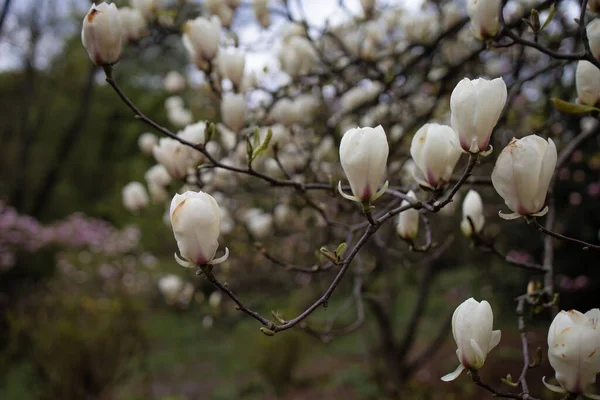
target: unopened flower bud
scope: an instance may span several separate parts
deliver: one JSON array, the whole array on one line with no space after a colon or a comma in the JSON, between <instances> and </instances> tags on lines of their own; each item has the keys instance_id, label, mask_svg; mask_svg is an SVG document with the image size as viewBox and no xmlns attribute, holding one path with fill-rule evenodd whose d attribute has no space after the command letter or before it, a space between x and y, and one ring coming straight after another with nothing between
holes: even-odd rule
<instances>
[{"instance_id":1,"label":"unopened flower bud","mask_svg":"<svg viewBox=\"0 0 600 400\"><path fill-rule=\"evenodd\" d=\"M410 208L400 213L398 217L398 221L396 229L399 236L406 240L411 240L417 237L419 225L419 211L413 208ZM407 192L407 197L414 201L417 201L416 194L412 191ZM400 206L403 207L407 206L411 203L404 199Z\"/></svg>"},{"instance_id":2,"label":"unopened flower bud","mask_svg":"<svg viewBox=\"0 0 600 400\"><path fill-rule=\"evenodd\" d=\"M498 330L493 330L493 313L490 305L486 300L478 302L472 298L470 298L457 307L452 318L452 330L454 338L458 348L456 353L460 363L457 369L453 372L444 376L441 379L446 382L454 380L461 374L464 369L473 370L477 370L483 367L489 352L498 345L502 333Z\"/></svg>"},{"instance_id":3,"label":"unopened flower bud","mask_svg":"<svg viewBox=\"0 0 600 400\"><path fill-rule=\"evenodd\" d=\"M470 16L473 34L480 40L495 36L499 28L499 17L501 0L468 0L467 11L469 18Z\"/></svg>"},{"instance_id":4,"label":"unopened flower bud","mask_svg":"<svg viewBox=\"0 0 600 400\"><path fill-rule=\"evenodd\" d=\"M82 42L87 51L90 58L96 65L107 66L115 64L120 58L122 43L122 33L121 22L118 10L114 3L108 4L104 2L98 5L93 4L86 16L84 17L81 35Z\"/></svg>"},{"instance_id":5,"label":"unopened flower bud","mask_svg":"<svg viewBox=\"0 0 600 400\"><path fill-rule=\"evenodd\" d=\"M350 129L342 137L339 150L340 160L345 174L350 184L353 196L345 195L340 191L344 197L360 202L376 200L388 187L383 181L385 175L389 148L385 132L380 125L375 128L366 127ZM384 183L384 188L378 192L378 187Z\"/></svg>"},{"instance_id":6,"label":"unopened flower bud","mask_svg":"<svg viewBox=\"0 0 600 400\"><path fill-rule=\"evenodd\" d=\"M138 139L138 146L144 155L152 155L153 149L157 144L158 140L157 136L151 133L142 133Z\"/></svg>"},{"instance_id":7,"label":"unopened flower bud","mask_svg":"<svg viewBox=\"0 0 600 400\"><path fill-rule=\"evenodd\" d=\"M148 194L145 188L141 183L137 182L131 182L125 186L122 191L122 198L124 207L128 210L134 212L138 211L146 207L149 203L149 199Z\"/></svg>"},{"instance_id":8,"label":"unopened flower bud","mask_svg":"<svg viewBox=\"0 0 600 400\"><path fill-rule=\"evenodd\" d=\"M434 189L439 189L445 187L450 180L452 173L461 153L456 142L456 137L454 132L451 127L434 123L427 123L415 133L411 143L410 153L416 165L414 178L420 185Z\"/></svg>"},{"instance_id":9,"label":"unopened flower bud","mask_svg":"<svg viewBox=\"0 0 600 400\"><path fill-rule=\"evenodd\" d=\"M530 135L520 139L513 139L502 151L497 160L491 176L493 187L504 200L509 209L513 211L512 215L500 213L501 217L505 219L514 219L524 215L543 216L547 211L547 207L543 208L548 188L553 175L557 159L557 152L554 142L550 139L546 140L536 135Z\"/></svg>"},{"instance_id":10,"label":"unopened flower bud","mask_svg":"<svg viewBox=\"0 0 600 400\"><path fill-rule=\"evenodd\" d=\"M461 222L461 229L464 235L468 237L472 236L474 228L475 233L480 233L483 229L485 223L485 219L483 213L483 203L480 194L474 190L470 190L467 194L463 202L462 208L463 218Z\"/></svg>"},{"instance_id":11,"label":"unopened flower bud","mask_svg":"<svg viewBox=\"0 0 600 400\"><path fill-rule=\"evenodd\" d=\"M588 61L582 60L578 62L576 70L576 86L579 103L591 106L595 106L599 103L600 97L600 70L593 64Z\"/></svg>"},{"instance_id":12,"label":"unopened flower bud","mask_svg":"<svg viewBox=\"0 0 600 400\"><path fill-rule=\"evenodd\" d=\"M219 245L218 240L220 229L219 206L212 196L203 192L187 191L181 195L177 193L173 198L170 208L170 218L174 234L182 259L175 255L176 261L181 265L187 267L200 266L206 264L215 264L223 262L227 259L229 253L227 248L224 256L218 259L214 258Z\"/></svg>"},{"instance_id":13,"label":"unopened flower bud","mask_svg":"<svg viewBox=\"0 0 600 400\"><path fill-rule=\"evenodd\" d=\"M596 308L583 314L576 310L562 311L555 317L548 331L548 359L555 372L555 376L561 387L548 384L543 380L548 389L561 393L570 393L576 395L583 395L590 398L599 398L587 392L595 382L596 376L600 371L600 310Z\"/></svg>"},{"instance_id":14,"label":"unopened flower bud","mask_svg":"<svg viewBox=\"0 0 600 400\"><path fill-rule=\"evenodd\" d=\"M450 102L451 116L451 123L463 151L473 153L483 152L487 150L492 132L501 114L507 99L507 89L502 77L490 81L480 78L473 80L465 78L457 84L452 93Z\"/></svg>"},{"instance_id":15,"label":"unopened flower bud","mask_svg":"<svg viewBox=\"0 0 600 400\"><path fill-rule=\"evenodd\" d=\"M243 128L245 123L246 109L246 103L244 94L224 93L221 103L221 117L224 124L233 131L237 132Z\"/></svg>"}]
</instances>

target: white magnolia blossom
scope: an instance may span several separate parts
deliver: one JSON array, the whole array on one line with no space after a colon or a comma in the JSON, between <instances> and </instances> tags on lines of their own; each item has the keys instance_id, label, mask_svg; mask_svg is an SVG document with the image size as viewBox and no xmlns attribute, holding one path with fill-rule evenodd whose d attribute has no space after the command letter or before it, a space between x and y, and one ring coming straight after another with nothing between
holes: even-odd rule
<instances>
[{"instance_id":1,"label":"white magnolia blossom","mask_svg":"<svg viewBox=\"0 0 600 400\"><path fill-rule=\"evenodd\" d=\"M273 227L273 216L268 213L262 212L262 210L258 210L258 212L254 213L250 213L246 218L246 223L247 227L250 232L255 238L260 239L264 238L271 234Z\"/></svg>"},{"instance_id":2,"label":"white magnolia blossom","mask_svg":"<svg viewBox=\"0 0 600 400\"><path fill-rule=\"evenodd\" d=\"M584 314L576 310L562 311L555 317L548 331L548 358L560 387L546 383L544 378L544 384L551 390L561 393L581 394L592 399L599 399L600 396L588 393L596 379L596 375L600 372L600 310L596 308L589 311Z\"/></svg>"},{"instance_id":3,"label":"white magnolia blossom","mask_svg":"<svg viewBox=\"0 0 600 400\"><path fill-rule=\"evenodd\" d=\"M361 0L361 5L365 13L366 14L370 14L374 8L376 1L377 0Z\"/></svg>"},{"instance_id":4,"label":"white magnolia blossom","mask_svg":"<svg viewBox=\"0 0 600 400\"><path fill-rule=\"evenodd\" d=\"M256 18L259 23L263 28L267 28L270 24L270 13L268 8L270 0L253 0L253 7Z\"/></svg>"},{"instance_id":5,"label":"white magnolia blossom","mask_svg":"<svg viewBox=\"0 0 600 400\"><path fill-rule=\"evenodd\" d=\"M319 60L319 56L311 43L305 37L297 36L292 36L287 43L281 49L278 55L280 64L282 70L291 76L294 77L307 74L311 72Z\"/></svg>"},{"instance_id":6,"label":"white magnolia blossom","mask_svg":"<svg viewBox=\"0 0 600 400\"><path fill-rule=\"evenodd\" d=\"M472 225L476 233L480 233L483 229L485 222L485 218L483 212L483 203L481 197L477 191L473 190L469 190L462 204L462 213L461 230L465 236L470 237L473 233ZM472 224L468 221L471 220Z\"/></svg>"},{"instance_id":7,"label":"white magnolia blossom","mask_svg":"<svg viewBox=\"0 0 600 400\"><path fill-rule=\"evenodd\" d=\"M404 211L399 214L396 229L397 232L400 237L406 240L411 240L417 237L419 225L420 216L419 215L419 211L413 208L411 208ZM416 195L412 190L407 193L408 198L414 201L417 201ZM402 200L401 207L409 206L410 202L406 200Z\"/></svg>"},{"instance_id":8,"label":"white magnolia blossom","mask_svg":"<svg viewBox=\"0 0 600 400\"><path fill-rule=\"evenodd\" d=\"M145 180L147 181L148 185L155 185L159 186L164 187L168 186L172 180L171 176L165 167L161 164L156 164L147 171L144 175Z\"/></svg>"},{"instance_id":9,"label":"white magnolia blossom","mask_svg":"<svg viewBox=\"0 0 600 400\"><path fill-rule=\"evenodd\" d=\"M213 16L210 20L206 18L202 17L187 21L184 28L183 41L185 47L194 63L200 68L205 68L206 62L214 59L218 54L221 31L221 21L217 16Z\"/></svg>"},{"instance_id":10,"label":"white magnolia blossom","mask_svg":"<svg viewBox=\"0 0 600 400\"><path fill-rule=\"evenodd\" d=\"M417 12L419 13L404 14L401 18L404 29L403 31L406 39L409 43L425 45L433 42L438 37L440 28L438 15L430 12Z\"/></svg>"},{"instance_id":11,"label":"white magnolia blossom","mask_svg":"<svg viewBox=\"0 0 600 400\"><path fill-rule=\"evenodd\" d=\"M492 182L495 189L504 200L509 209L514 212L510 214L504 214L500 211L500 216L505 219L514 219L524 215L542 216L547 212L548 208L544 206L547 191L555 169L557 158L557 152L554 142L550 139L546 140L536 135L530 135L520 139L513 139L502 151L497 160L491 176Z\"/></svg>"},{"instance_id":12,"label":"white magnolia blossom","mask_svg":"<svg viewBox=\"0 0 600 400\"><path fill-rule=\"evenodd\" d=\"M164 166L171 176L175 179L180 179L187 175L189 149L187 148L177 140L170 138L161 138L157 146L154 147L153 154L156 161Z\"/></svg>"},{"instance_id":13,"label":"white magnolia blossom","mask_svg":"<svg viewBox=\"0 0 600 400\"><path fill-rule=\"evenodd\" d=\"M173 107L171 108L167 108L167 117L170 123L177 127L184 127L190 124L193 120L193 116L191 111L181 107Z\"/></svg>"},{"instance_id":14,"label":"white magnolia blossom","mask_svg":"<svg viewBox=\"0 0 600 400\"><path fill-rule=\"evenodd\" d=\"M461 374L464 369L475 370L482 368L489 352L499 344L501 337L501 332L498 330L493 330L493 312L489 303L485 300L478 302L471 297L457 307L452 318L452 330L454 339L458 347L456 353L460 363L457 369L453 372L444 376L441 379L446 382L454 380Z\"/></svg>"},{"instance_id":15,"label":"white magnolia blossom","mask_svg":"<svg viewBox=\"0 0 600 400\"><path fill-rule=\"evenodd\" d=\"M462 19L463 15L461 8L457 3L453 2L446 2L442 7L443 26L444 30L448 30L456 24Z\"/></svg>"},{"instance_id":16,"label":"white magnolia blossom","mask_svg":"<svg viewBox=\"0 0 600 400\"><path fill-rule=\"evenodd\" d=\"M600 19L595 18L586 27L589 44L593 55L596 58L600 58Z\"/></svg>"},{"instance_id":17,"label":"white magnolia blossom","mask_svg":"<svg viewBox=\"0 0 600 400\"><path fill-rule=\"evenodd\" d=\"M284 44L287 44L291 38L295 36L304 37L306 36L306 30L302 24L296 23L292 22L292 23L285 24L281 31L280 36Z\"/></svg>"},{"instance_id":18,"label":"white magnolia blossom","mask_svg":"<svg viewBox=\"0 0 600 400\"><path fill-rule=\"evenodd\" d=\"M450 104L452 126L457 135L458 141L461 147L465 152L476 153L487 151L492 132L501 114L507 99L507 88L502 78L497 78L490 81L482 78L472 80L465 78L457 84L451 95Z\"/></svg>"},{"instance_id":19,"label":"white magnolia blossom","mask_svg":"<svg viewBox=\"0 0 600 400\"><path fill-rule=\"evenodd\" d=\"M222 76L230 80L236 87L240 85L244 76L245 58L245 53L242 51L234 49L222 50L219 52L218 61L219 71Z\"/></svg>"},{"instance_id":20,"label":"white magnolia blossom","mask_svg":"<svg viewBox=\"0 0 600 400\"><path fill-rule=\"evenodd\" d=\"M157 144L158 140L157 136L151 133L147 132L141 134L138 139L138 146L142 153L146 155L152 155L153 149Z\"/></svg>"},{"instance_id":21,"label":"white magnolia blossom","mask_svg":"<svg viewBox=\"0 0 600 400\"><path fill-rule=\"evenodd\" d=\"M149 183L148 186L148 191L152 200L154 204L160 203L164 203L169 197L169 193L164 186L153 183Z\"/></svg>"},{"instance_id":22,"label":"white magnolia blossom","mask_svg":"<svg viewBox=\"0 0 600 400\"><path fill-rule=\"evenodd\" d=\"M168 72L163 81L163 85L166 91L170 93L175 93L180 92L184 90L186 85L186 79L182 74L177 71Z\"/></svg>"},{"instance_id":23,"label":"white magnolia blossom","mask_svg":"<svg viewBox=\"0 0 600 400\"><path fill-rule=\"evenodd\" d=\"M278 122L286 126L290 126L295 124L302 125L309 125L313 122L321 104L317 98L311 94L301 94L293 99L283 98L277 101L271 110L268 119Z\"/></svg>"},{"instance_id":24,"label":"white magnolia blossom","mask_svg":"<svg viewBox=\"0 0 600 400\"><path fill-rule=\"evenodd\" d=\"M111 65L116 63L120 57L122 46L122 29L118 9L114 3L108 4L104 2L98 5L93 4L84 18L82 27L81 38L83 45L87 51L90 58L96 65Z\"/></svg>"},{"instance_id":25,"label":"white magnolia blossom","mask_svg":"<svg viewBox=\"0 0 600 400\"><path fill-rule=\"evenodd\" d=\"M600 99L600 70L598 68L588 61L581 60L578 63L576 70L576 86L579 103L591 106L594 106L598 104Z\"/></svg>"},{"instance_id":26,"label":"white magnolia blossom","mask_svg":"<svg viewBox=\"0 0 600 400\"><path fill-rule=\"evenodd\" d=\"M428 123L419 129L414 136L411 143L410 153L417 167L415 170L414 178L420 185L434 189L439 189L445 186L449 182L455 166L459 159L461 152L457 146L455 134L451 127L434 123Z\"/></svg>"},{"instance_id":27,"label":"white magnolia blossom","mask_svg":"<svg viewBox=\"0 0 600 400\"><path fill-rule=\"evenodd\" d=\"M338 188L341 194L346 198L357 202L374 201L387 190L388 182L382 182L385 176L387 160L389 149L386 134L381 125L375 128L366 127L350 129L343 136L340 145L339 152L341 164L345 174L350 184L353 196L346 195L342 190L340 181ZM383 184L383 188L378 192L378 187Z\"/></svg>"},{"instance_id":28,"label":"white magnolia blossom","mask_svg":"<svg viewBox=\"0 0 600 400\"><path fill-rule=\"evenodd\" d=\"M367 103L376 99L380 95L383 88L382 87L381 83L372 81L367 81L363 84L355 87L349 90L340 97L340 112L347 113Z\"/></svg>"},{"instance_id":29,"label":"white magnolia blossom","mask_svg":"<svg viewBox=\"0 0 600 400\"><path fill-rule=\"evenodd\" d=\"M149 197L147 192L144 186L139 182L131 182L123 187L122 192L122 199L124 207L131 212L135 212L140 210L148 206L149 202Z\"/></svg>"},{"instance_id":30,"label":"white magnolia blossom","mask_svg":"<svg viewBox=\"0 0 600 400\"><path fill-rule=\"evenodd\" d=\"M134 9L138 10L142 13L145 18L148 18L154 13L162 8L164 0L131 0L131 5Z\"/></svg>"},{"instance_id":31,"label":"white magnolia blossom","mask_svg":"<svg viewBox=\"0 0 600 400\"><path fill-rule=\"evenodd\" d=\"M467 13L471 21L471 25L474 36L481 40L482 40L488 37L493 37L498 32L499 26L499 17L500 7L502 0L468 0Z\"/></svg>"},{"instance_id":32,"label":"white magnolia blossom","mask_svg":"<svg viewBox=\"0 0 600 400\"><path fill-rule=\"evenodd\" d=\"M147 21L139 10L134 9L127 7L122 7L118 9L121 23L122 39L123 42L132 41L136 41L147 34Z\"/></svg>"},{"instance_id":33,"label":"white magnolia blossom","mask_svg":"<svg viewBox=\"0 0 600 400\"><path fill-rule=\"evenodd\" d=\"M183 99L179 96L171 96L166 99L164 104L167 111L170 110L184 107L184 103Z\"/></svg>"},{"instance_id":34,"label":"white magnolia blossom","mask_svg":"<svg viewBox=\"0 0 600 400\"><path fill-rule=\"evenodd\" d=\"M221 119L226 126L235 132L237 132L245 126L246 108L246 102L244 94L225 93L222 98L221 105Z\"/></svg>"},{"instance_id":35,"label":"white magnolia blossom","mask_svg":"<svg viewBox=\"0 0 600 400\"><path fill-rule=\"evenodd\" d=\"M178 134L179 137L185 140L194 144L205 144L206 140L206 136L207 125L205 121L201 121L196 123L188 125L180 132Z\"/></svg>"},{"instance_id":36,"label":"white magnolia blossom","mask_svg":"<svg viewBox=\"0 0 600 400\"><path fill-rule=\"evenodd\" d=\"M291 217L292 211L289 205L285 204L278 204L274 209L273 214L275 223L279 226L283 227L289 222Z\"/></svg>"},{"instance_id":37,"label":"white magnolia blossom","mask_svg":"<svg viewBox=\"0 0 600 400\"><path fill-rule=\"evenodd\" d=\"M184 281L178 276L173 274L169 274L160 278L158 282L158 287L161 294L164 298L167 304L172 305L176 303L180 293L185 285Z\"/></svg>"},{"instance_id":38,"label":"white magnolia blossom","mask_svg":"<svg viewBox=\"0 0 600 400\"><path fill-rule=\"evenodd\" d=\"M181 265L187 267L200 266L206 264L216 264L224 262L228 258L229 252L226 247L224 257L214 259L217 250L219 245L218 240L220 228L219 206L212 196L203 192L186 191L182 194L176 194L172 200L169 213L172 227L182 259L175 254L176 261Z\"/></svg>"},{"instance_id":39,"label":"white magnolia blossom","mask_svg":"<svg viewBox=\"0 0 600 400\"><path fill-rule=\"evenodd\" d=\"M222 299L222 292L218 291L213 291L209 296L208 300L209 306L213 308L217 308L221 305Z\"/></svg>"}]
</instances>

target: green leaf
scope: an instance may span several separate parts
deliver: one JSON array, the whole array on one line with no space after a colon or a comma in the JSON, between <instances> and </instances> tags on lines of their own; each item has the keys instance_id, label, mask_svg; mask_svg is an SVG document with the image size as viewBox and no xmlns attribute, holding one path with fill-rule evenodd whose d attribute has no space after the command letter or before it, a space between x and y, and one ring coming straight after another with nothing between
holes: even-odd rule
<instances>
[{"instance_id":1,"label":"green leaf","mask_svg":"<svg viewBox=\"0 0 600 400\"><path fill-rule=\"evenodd\" d=\"M347 247L347 244L345 243L341 243L337 248L335 251L336 256L339 258L343 252L344 252Z\"/></svg>"},{"instance_id":2,"label":"green leaf","mask_svg":"<svg viewBox=\"0 0 600 400\"><path fill-rule=\"evenodd\" d=\"M563 100L556 98L551 98L552 101L557 109L563 112L571 114L580 114L587 113L592 111L596 111L600 112L600 109L596 108L596 107L580 104L567 102Z\"/></svg>"},{"instance_id":3,"label":"green leaf","mask_svg":"<svg viewBox=\"0 0 600 400\"><path fill-rule=\"evenodd\" d=\"M256 132L258 132L258 127L255 131L255 139L254 151L252 155L252 160L256 159L259 155L267 149L269 145L272 138L272 130L270 127L267 133L267 137L265 139L263 143L258 146L256 139L256 136L260 136ZM258 143L260 140L259 138Z\"/></svg>"},{"instance_id":4,"label":"green leaf","mask_svg":"<svg viewBox=\"0 0 600 400\"><path fill-rule=\"evenodd\" d=\"M542 30L550 23L554 16L556 8L555 3L551 6L549 15L548 17L542 26L541 25L540 31Z\"/></svg>"}]
</instances>

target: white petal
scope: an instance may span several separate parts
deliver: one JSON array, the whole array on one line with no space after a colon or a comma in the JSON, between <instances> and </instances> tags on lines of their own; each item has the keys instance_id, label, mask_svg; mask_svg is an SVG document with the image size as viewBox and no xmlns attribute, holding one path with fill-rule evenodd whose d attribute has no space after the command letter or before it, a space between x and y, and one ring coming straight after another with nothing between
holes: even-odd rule
<instances>
[{"instance_id":1,"label":"white petal","mask_svg":"<svg viewBox=\"0 0 600 400\"><path fill-rule=\"evenodd\" d=\"M459 377L464 370L466 368L461 364L459 364L459 365L455 371L446 375L441 378L441 380L445 382L449 382L454 380Z\"/></svg>"},{"instance_id":2,"label":"white petal","mask_svg":"<svg viewBox=\"0 0 600 400\"><path fill-rule=\"evenodd\" d=\"M542 379L543 383L546 387L548 389L554 392L563 394L566 393L566 390L559 386L547 383L544 376Z\"/></svg>"}]
</instances>

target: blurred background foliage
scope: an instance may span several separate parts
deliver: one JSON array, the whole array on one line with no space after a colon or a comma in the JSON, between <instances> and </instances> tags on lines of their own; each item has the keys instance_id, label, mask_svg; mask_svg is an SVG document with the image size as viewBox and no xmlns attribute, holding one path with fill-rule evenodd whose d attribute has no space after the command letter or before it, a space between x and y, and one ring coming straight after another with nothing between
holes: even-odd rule
<instances>
[{"instance_id":1,"label":"blurred background foliage","mask_svg":"<svg viewBox=\"0 0 600 400\"><path fill-rule=\"evenodd\" d=\"M86 399L159 400L210 399L381 399L390 391L390 372L375 316L369 312L363 329L325 344L297 329L268 338L260 333L256 322L237 313L230 301L209 302L212 290L204 280L176 265L172 258L175 245L170 229L162 222L164 209L160 204L134 216L122 207L121 190L126 183L139 179L154 161L141 155L136 141L145 129L102 81L103 74L91 64L81 45L78 26L88 1L64 2L71 11L49 24L46 15L31 17L35 2L19 2L2 32L12 50L19 46L30 49L10 55L18 61L16 67L0 71L0 200L22 215L30 215L45 226L77 212L109 223L116 232L128 232L134 236L124 249L91 249L89 244L68 246L49 245L35 251L16 251L13 267L0 271L0 397L4 400ZM515 323L513 297L522 293L530 275L515 269L507 270L503 262L473 250L467 238L455 237L450 250L432 266L430 294L415 343L416 353L435 337L441 323L466 296L490 299L504 337L483 374L497 380L509 372L517 377L522 361ZM232 266L238 292L264 315L273 309L293 316L320 294L329 280L319 279L297 288L294 275L266 264L242 232L230 246L234 254L245 254L244 261ZM187 63L178 37L157 31L141 43L128 48L116 72L116 80L141 109L158 121L165 121L163 75ZM561 231L586 240L596 240L600 223L598 204L600 157L597 140L574 155L573 163L561 174L555 195ZM597 305L599 274L596 255L557 243L556 261L562 308L586 309ZM411 375L400 391L406 399L478 399L482 396L472 384L443 385L438 378L455 367L456 362L451 335L447 334L439 352ZM370 285L394 291L390 325L399 336L406 330L425 266L409 263L392 266ZM505 247L523 249L524 256L540 260L542 240L520 225L494 222L489 229L502 234ZM187 305L166 305L155 286L159 276L174 273L194 285L193 300ZM36 43L36 36L52 34L62 22L73 26L72 32L56 34L64 43L41 68L36 61L45 50L44 43ZM186 98L197 120L216 118L218 108L202 93L194 92ZM548 108L529 114L508 113L507 126L523 125L552 130L547 123ZM532 327L530 345L545 348L546 314L527 320ZM450 237L460 222L458 214L452 217L435 216L431 223ZM571 135L579 130L579 118L563 117L560 134ZM534 389L540 390L540 376L551 374L546 363L529 378ZM573 85L556 85L554 96L568 98L573 91ZM311 321L317 326L325 323L328 313L319 310ZM334 295L328 308L335 311L345 299ZM18 38L17 25L31 33L25 42ZM342 314L340 322L351 322L355 316L351 309ZM352 290L346 281L339 292ZM494 196L484 190L484 198Z\"/></svg>"}]
</instances>

